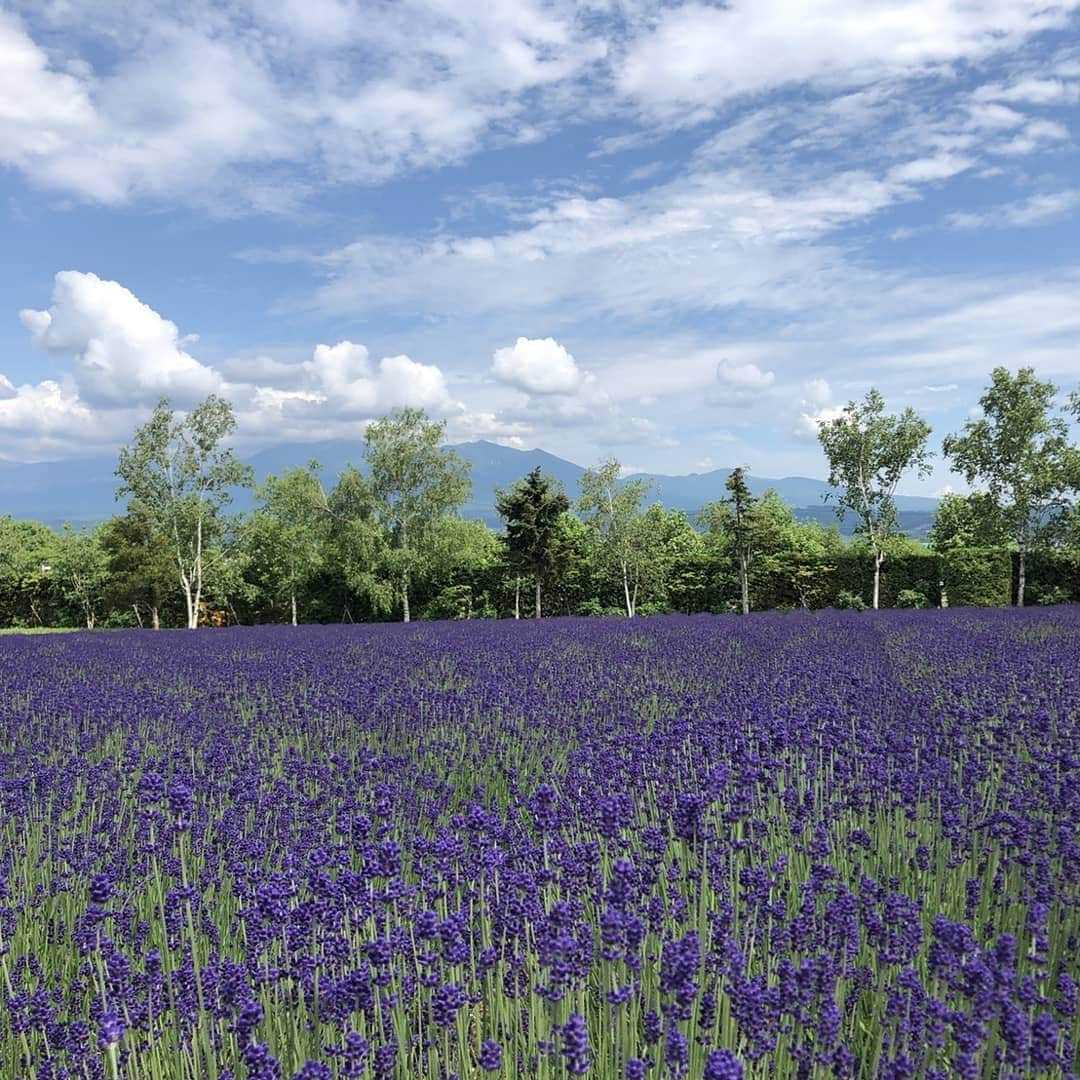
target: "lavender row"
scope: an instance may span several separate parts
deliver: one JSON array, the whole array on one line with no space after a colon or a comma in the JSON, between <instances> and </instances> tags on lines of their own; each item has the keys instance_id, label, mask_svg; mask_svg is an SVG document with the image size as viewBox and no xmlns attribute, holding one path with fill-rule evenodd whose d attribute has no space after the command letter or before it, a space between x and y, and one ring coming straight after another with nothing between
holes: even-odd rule
<instances>
[{"instance_id":1,"label":"lavender row","mask_svg":"<svg viewBox=\"0 0 1080 1080\"><path fill-rule=\"evenodd\" d=\"M125 632L0 641L0 1071L4 1076L143 1078L476 1078L1069 1077L1077 1067L1080 906L1080 612L1066 609L712 617L229 630L196 635Z\"/></svg>"}]
</instances>

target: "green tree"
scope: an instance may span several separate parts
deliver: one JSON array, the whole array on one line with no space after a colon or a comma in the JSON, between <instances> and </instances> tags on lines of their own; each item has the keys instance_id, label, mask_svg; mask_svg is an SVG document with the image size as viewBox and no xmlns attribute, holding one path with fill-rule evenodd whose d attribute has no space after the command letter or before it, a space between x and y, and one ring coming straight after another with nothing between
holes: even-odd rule
<instances>
[{"instance_id":1,"label":"green tree","mask_svg":"<svg viewBox=\"0 0 1080 1080\"><path fill-rule=\"evenodd\" d=\"M176 566L167 540L155 534L152 521L137 503L133 503L127 514L111 518L101 528L100 541L107 563L106 605L114 612L131 610L138 625L143 626L144 611L153 629L160 629L162 608L176 592Z\"/></svg>"},{"instance_id":2,"label":"green tree","mask_svg":"<svg viewBox=\"0 0 1080 1080\"><path fill-rule=\"evenodd\" d=\"M929 474L929 453L927 444L931 428L910 406L899 415L886 414L884 399L873 387L862 403L849 402L839 417L819 424L818 437L830 465L829 483L836 489L837 516L842 521L848 511L856 515L874 557L873 608L879 608L881 567L886 557L891 539L898 531L898 516L895 501L896 488L905 473L915 468L921 477Z\"/></svg>"},{"instance_id":3,"label":"green tree","mask_svg":"<svg viewBox=\"0 0 1080 1080\"><path fill-rule=\"evenodd\" d=\"M642 526L650 538L650 556L640 609L653 612L676 611L687 613L701 609L708 589L703 540L682 510L669 510L656 501L645 511Z\"/></svg>"},{"instance_id":4,"label":"green tree","mask_svg":"<svg viewBox=\"0 0 1080 1080\"><path fill-rule=\"evenodd\" d=\"M329 515L329 502L320 478L321 465L312 459L305 467L293 467L279 475L270 475L256 491L261 504L245 523L245 530L249 535L248 546L257 543L259 550L258 565L271 592L288 599L291 625L298 625L298 594L318 570L324 554L323 536Z\"/></svg>"},{"instance_id":5,"label":"green tree","mask_svg":"<svg viewBox=\"0 0 1080 1080\"><path fill-rule=\"evenodd\" d=\"M544 476L539 466L507 490L496 491L496 510L504 522L506 559L515 575L531 577L534 585L534 617L541 618L541 585L554 574L560 562L560 518L569 508L569 500L558 480ZM520 615L519 604L515 601L515 619Z\"/></svg>"},{"instance_id":6,"label":"green tree","mask_svg":"<svg viewBox=\"0 0 1080 1080\"><path fill-rule=\"evenodd\" d=\"M997 510L1018 554L1017 605L1024 606L1027 553L1041 541L1054 519L1068 509L1068 493L1080 482L1077 449L1070 444L1067 422L1052 412L1057 386L1036 379L1032 367L1021 368L1015 375L1002 366L992 371L991 383L979 400L983 417L967 422L960 433L947 436L942 448L954 467L970 483L979 483Z\"/></svg>"},{"instance_id":7,"label":"green tree","mask_svg":"<svg viewBox=\"0 0 1080 1080\"><path fill-rule=\"evenodd\" d=\"M429 598L423 608L423 618L462 619L493 616L495 612L491 599L492 588L497 582L497 571L500 560L500 544L498 535L482 521L448 516L441 519L433 526L427 547L428 555L425 561L425 576L422 583Z\"/></svg>"},{"instance_id":8,"label":"green tree","mask_svg":"<svg viewBox=\"0 0 1080 1080\"><path fill-rule=\"evenodd\" d=\"M724 483L729 496L710 505L706 512L706 517L711 527L724 531L727 535L738 566L741 612L748 615L750 609L750 570L755 553L757 534L760 530L755 519L757 500L752 494L746 482L746 469L740 466L734 469Z\"/></svg>"},{"instance_id":9,"label":"green tree","mask_svg":"<svg viewBox=\"0 0 1080 1080\"><path fill-rule=\"evenodd\" d=\"M389 537L391 571L397 582L403 621L410 621L410 580L421 568L430 531L439 519L458 510L470 495L472 485L468 475L470 464L442 445L446 423L431 421L422 409L404 408L393 412L368 426L365 433L365 452L370 469L370 483L376 515Z\"/></svg>"},{"instance_id":10,"label":"green tree","mask_svg":"<svg viewBox=\"0 0 1080 1080\"><path fill-rule=\"evenodd\" d=\"M166 538L175 561L179 585L185 600L187 627L194 630L198 625L201 599L210 562L207 555L221 529L221 511L231 500L233 489L253 484L252 470L238 461L231 450L221 443L234 432L236 423L231 403L212 394L184 417L178 419L167 398L160 399L150 420L136 431L131 445L121 449L116 473L121 482L116 497L130 496L150 519L154 535Z\"/></svg>"},{"instance_id":11,"label":"green tree","mask_svg":"<svg viewBox=\"0 0 1080 1080\"><path fill-rule=\"evenodd\" d=\"M975 492L967 495L948 493L940 500L928 537L930 547L940 553L965 548L992 548L1007 545L1010 540L1006 524L995 501L986 492Z\"/></svg>"},{"instance_id":12,"label":"green tree","mask_svg":"<svg viewBox=\"0 0 1080 1080\"><path fill-rule=\"evenodd\" d=\"M52 571L60 582L63 598L77 606L81 613L86 629L94 629L99 615L108 576L108 562L106 552L101 542L101 528L77 530L66 524L59 537L52 565Z\"/></svg>"},{"instance_id":13,"label":"green tree","mask_svg":"<svg viewBox=\"0 0 1080 1080\"><path fill-rule=\"evenodd\" d=\"M37 625L50 625L54 617L54 602L58 597L57 580L52 568L58 541L56 534L41 522L18 520L4 514L0 519L0 618L8 626Z\"/></svg>"},{"instance_id":14,"label":"green tree","mask_svg":"<svg viewBox=\"0 0 1080 1080\"><path fill-rule=\"evenodd\" d=\"M398 595L397 580L390 578L392 549L377 512L375 497L368 479L354 466L349 466L341 472L328 500L329 517L324 574L328 572L331 579L342 581L348 593L343 598L342 616L352 619L352 603L357 602L374 617L383 618L392 612Z\"/></svg>"},{"instance_id":15,"label":"green tree","mask_svg":"<svg viewBox=\"0 0 1080 1080\"><path fill-rule=\"evenodd\" d=\"M600 540L603 552L620 575L626 614L631 618L635 615L639 590L652 552L652 539L644 526L642 504L650 489L649 483L640 479L620 480L621 466L615 458L608 458L594 468L586 469L580 478L581 494L578 504L579 510Z\"/></svg>"}]
</instances>

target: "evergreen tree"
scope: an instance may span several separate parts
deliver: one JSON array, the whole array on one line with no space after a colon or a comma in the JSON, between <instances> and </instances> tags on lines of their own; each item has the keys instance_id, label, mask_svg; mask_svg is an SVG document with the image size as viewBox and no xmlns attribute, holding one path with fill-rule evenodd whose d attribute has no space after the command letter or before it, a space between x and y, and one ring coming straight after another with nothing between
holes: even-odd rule
<instances>
[{"instance_id":1,"label":"evergreen tree","mask_svg":"<svg viewBox=\"0 0 1080 1080\"><path fill-rule=\"evenodd\" d=\"M543 475L538 466L508 491L497 491L496 508L505 523L507 560L516 574L531 577L534 585L534 617L541 617L541 586L556 568L559 552L560 516L569 509L569 501L558 480ZM520 614L515 605L515 618Z\"/></svg>"}]
</instances>

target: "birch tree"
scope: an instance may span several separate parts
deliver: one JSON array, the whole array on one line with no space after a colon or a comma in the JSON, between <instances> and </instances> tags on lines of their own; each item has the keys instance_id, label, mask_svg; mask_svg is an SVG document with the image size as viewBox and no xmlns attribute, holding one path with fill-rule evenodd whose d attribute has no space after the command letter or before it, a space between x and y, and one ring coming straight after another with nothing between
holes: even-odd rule
<instances>
[{"instance_id":1,"label":"birch tree","mask_svg":"<svg viewBox=\"0 0 1080 1080\"><path fill-rule=\"evenodd\" d=\"M270 475L257 491L261 506L248 520L247 527L261 534L262 546L268 557L267 562L274 568L278 591L288 597L291 625L298 625L298 592L318 569L323 553L321 530L329 519L329 503L319 475L322 466L312 459L305 467L294 467L278 475Z\"/></svg>"},{"instance_id":2,"label":"birch tree","mask_svg":"<svg viewBox=\"0 0 1080 1080\"><path fill-rule=\"evenodd\" d=\"M643 575L646 571L651 547L648 532L644 527L643 502L650 489L649 483L640 479L620 480L621 465L616 459L610 457L594 468L585 470L580 479L581 493L578 505L580 511L601 540L603 550L621 576L626 614L632 618L636 612L638 595Z\"/></svg>"},{"instance_id":3,"label":"birch tree","mask_svg":"<svg viewBox=\"0 0 1080 1080\"><path fill-rule=\"evenodd\" d=\"M836 489L836 513L841 522L849 511L854 513L860 521L859 529L870 547L874 561L873 608L879 608L881 571L890 542L900 532L894 493L902 477L914 468L920 476L928 476L930 452L926 445L932 429L910 406L898 415L886 414L883 396L872 387L863 403L849 402L839 417L819 424L818 437L830 465L829 484Z\"/></svg>"},{"instance_id":4,"label":"birch tree","mask_svg":"<svg viewBox=\"0 0 1080 1080\"><path fill-rule=\"evenodd\" d=\"M212 394L192 411L178 418L167 398L161 398L149 421L137 430L130 445L121 449L116 474L121 481L116 497L128 496L151 521L155 534L165 538L175 562L178 584L184 597L188 630L197 628L212 543L220 527L220 512L231 501L233 489L253 484L252 468L239 462L231 449L221 445L237 426L230 402Z\"/></svg>"},{"instance_id":5,"label":"birch tree","mask_svg":"<svg viewBox=\"0 0 1080 1080\"><path fill-rule=\"evenodd\" d=\"M442 445L446 423L431 421L422 409L404 408L393 412L369 425L365 433L365 452L370 469L370 484L376 513L390 539L392 571L396 580L403 621L410 622L410 580L419 568L428 531L440 518L458 510L469 496L472 486L468 474L470 464Z\"/></svg>"},{"instance_id":6,"label":"birch tree","mask_svg":"<svg viewBox=\"0 0 1080 1080\"><path fill-rule=\"evenodd\" d=\"M1017 605L1024 606L1026 582L1026 558L1054 517L1067 509L1069 492L1080 484L1077 449L1070 444L1066 419L1051 412L1058 389L1053 383L1036 380L1032 367L1021 368L1015 376L1002 366L992 371L991 383L979 400L983 417L968 421L960 433L947 436L942 448L954 467L970 483L981 485L986 495L996 507L1018 554Z\"/></svg>"}]
</instances>

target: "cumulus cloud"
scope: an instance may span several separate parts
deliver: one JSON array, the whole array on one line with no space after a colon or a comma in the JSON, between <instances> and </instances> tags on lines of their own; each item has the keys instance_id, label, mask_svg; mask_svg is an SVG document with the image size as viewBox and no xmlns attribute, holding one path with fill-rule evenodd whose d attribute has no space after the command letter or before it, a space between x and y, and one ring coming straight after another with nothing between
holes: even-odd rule
<instances>
[{"instance_id":1,"label":"cumulus cloud","mask_svg":"<svg viewBox=\"0 0 1080 1080\"><path fill-rule=\"evenodd\" d=\"M345 340L334 345L318 344L311 360L303 363L303 370L307 373L321 403L325 403L331 411L371 417L394 408L408 406L439 411L453 407L443 372L436 366L418 362L405 355L386 356L374 365L365 346Z\"/></svg>"},{"instance_id":2,"label":"cumulus cloud","mask_svg":"<svg viewBox=\"0 0 1080 1080\"><path fill-rule=\"evenodd\" d=\"M756 363L734 363L721 359L716 368L716 382L709 399L718 405L731 406L742 405L759 398L769 391L775 380L775 372L762 370Z\"/></svg>"},{"instance_id":3,"label":"cumulus cloud","mask_svg":"<svg viewBox=\"0 0 1080 1080\"><path fill-rule=\"evenodd\" d=\"M53 68L43 50L36 45L19 19L13 14L0 10L0 68L4 73L0 86L0 161L18 167L32 167L33 163L65 151L72 141L97 129L97 118L84 83L74 75Z\"/></svg>"},{"instance_id":4,"label":"cumulus cloud","mask_svg":"<svg viewBox=\"0 0 1080 1080\"><path fill-rule=\"evenodd\" d=\"M106 445L116 432L110 425L102 423L79 397L71 385L48 379L36 384L15 385L6 377L0 374L0 430L3 434L3 456L26 461L83 453L97 445Z\"/></svg>"},{"instance_id":5,"label":"cumulus cloud","mask_svg":"<svg viewBox=\"0 0 1080 1080\"><path fill-rule=\"evenodd\" d=\"M162 396L176 397L178 404L186 404L222 387L219 375L182 349L177 325L165 319L116 281L104 280L91 273L64 270L56 275L51 306L46 310L25 309L19 314L37 346L57 355L73 357L73 375L81 397L89 403L119 405L146 403Z\"/></svg>"},{"instance_id":6,"label":"cumulus cloud","mask_svg":"<svg viewBox=\"0 0 1080 1080\"><path fill-rule=\"evenodd\" d=\"M582 386L584 376L572 354L554 338L532 339L519 337L513 346L500 348L494 352L492 371L498 380L533 394L573 394Z\"/></svg>"}]
</instances>

